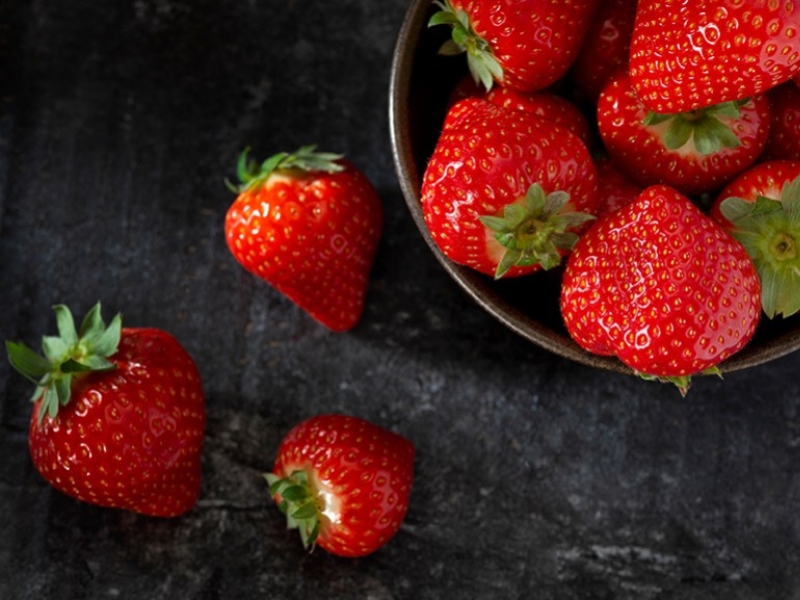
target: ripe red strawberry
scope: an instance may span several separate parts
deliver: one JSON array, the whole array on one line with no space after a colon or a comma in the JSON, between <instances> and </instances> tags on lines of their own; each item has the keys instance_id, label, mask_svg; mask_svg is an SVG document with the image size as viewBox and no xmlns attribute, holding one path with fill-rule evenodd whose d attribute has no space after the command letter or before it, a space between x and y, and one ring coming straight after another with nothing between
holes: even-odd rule
<instances>
[{"instance_id":1,"label":"ripe red strawberry","mask_svg":"<svg viewBox=\"0 0 800 600\"><path fill-rule=\"evenodd\" d=\"M607 158L598 158L594 163L598 178L598 196L599 200L596 215L598 219L610 214L631 203L640 195L643 190L642 186L634 182L620 171L616 166L613 161Z\"/></svg>"},{"instance_id":2,"label":"ripe red strawberry","mask_svg":"<svg viewBox=\"0 0 800 600\"><path fill-rule=\"evenodd\" d=\"M607 0L601 3L594 19L585 37L579 53L569 72L569 79L580 97L594 104L610 78L619 71L627 71L630 51L630 43L634 24L637 0Z\"/></svg>"},{"instance_id":3,"label":"ripe red strawberry","mask_svg":"<svg viewBox=\"0 0 800 600\"><path fill-rule=\"evenodd\" d=\"M469 98L480 98L501 106L526 111L555 123L567 129L579 137L589 149L594 145L589 122L584 114L575 104L563 97L549 90L542 90L530 92L523 92L503 86L496 86L487 92L476 84L469 74L460 79L449 95L448 109L460 101Z\"/></svg>"},{"instance_id":4,"label":"ripe red strawberry","mask_svg":"<svg viewBox=\"0 0 800 600\"><path fill-rule=\"evenodd\" d=\"M800 160L800 87L788 81L772 89L766 94L770 102L771 121L769 137L764 150L758 160L760 161L783 159L788 160Z\"/></svg>"},{"instance_id":5,"label":"ripe red strawberry","mask_svg":"<svg viewBox=\"0 0 800 600\"><path fill-rule=\"evenodd\" d=\"M800 5L796 2L734 2L727 0L639 0L631 44L630 71L635 89L642 102L651 110L663 114L675 114L761 94L800 72Z\"/></svg>"},{"instance_id":6,"label":"ripe red strawberry","mask_svg":"<svg viewBox=\"0 0 800 600\"><path fill-rule=\"evenodd\" d=\"M765 96L756 96L746 101L715 105L711 108L678 115L657 115L648 111L638 98L626 73L619 73L610 80L598 100L597 117L600 135L608 152L619 168L641 185L664 184L669 185L688 195L717 191L739 173L755 162L765 145L769 131L769 102Z\"/></svg>"},{"instance_id":7,"label":"ripe red strawberry","mask_svg":"<svg viewBox=\"0 0 800 600\"><path fill-rule=\"evenodd\" d=\"M800 311L800 161L775 160L758 164L739 176L719 194L712 207L711 216L731 232L744 246L756 266L762 285L762 307L767 317L774 318L777 314L787 317Z\"/></svg>"},{"instance_id":8,"label":"ripe red strawberry","mask_svg":"<svg viewBox=\"0 0 800 600\"><path fill-rule=\"evenodd\" d=\"M269 283L323 325L338 332L354 328L362 314L369 274L383 228L383 213L379 194L364 175L339 155L315 152L315 146L304 146L294 154L278 153L259 165L247 159L247 150L241 155L237 169L241 185L234 190L239 194L228 210L225 222L226 241L233 256L246 270Z\"/></svg>"},{"instance_id":9,"label":"ripe red strawberry","mask_svg":"<svg viewBox=\"0 0 800 600\"><path fill-rule=\"evenodd\" d=\"M716 223L702 213L685 197L667 186L653 186L644 190L637 200L594 224L578 241L567 263L561 295L561 310L568 331L578 344L591 352L615 355L625 364L644 376L673 382L685 393L692 375L714 371L719 363L739 350L751 339L760 316L760 286L755 267L742 246Z\"/></svg>"},{"instance_id":10,"label":"ripe red strawberry","mask_svg":"<svg viewBox=\"0 0 800 600\"><path fill-rule=\"evenodd\" d=\"M59 337L43 337L44 358L23 344L6 342L10 362L19 372L37 384L33 397L35 403L29 431L29 447L34 466L53 487L70 496L95 505L125 509L150 516L169 517L179 515L191 509L199 496L201 480L201 459L205 422L205 409L200 376L192 359L175 338L163 331L154 329L122 328L119 314L105 327L98 304L90 311L77 332L70 311L64 306L55 306Z\"/></svg>"},{"instance_id":11,"label":"ripe red strawberry","mask_svg":"<svg viewBox=\"0 0 800 600\"><path fill-rule=\"evenodd\" d=\"M282 512L287 515L289 528L297 528L306 549L318 545L329 552L343 557L356 557L370 554L387 543L397 532L406 514L413 477L414 448L411 442L397 434L359 418L335 414L328 414L307 419L293 428L281 442L272 473L266 475L271 493Z\"/></svg>"},{"instance_id":12,"label":"ripe red strawberry","mask_svg":"<svg viewBox=\"0 0 800 600\"><path fill-rule=\"evenodd\" d=\"M592 147L593 143L588 120L578 107L570 101L552 92L544 90L527 93L520 92L511 88L496 86L484 96L486 100L504 107L522 110L546 119L570 131L582 140L588 149Z\"/></svg>"},{"instance_id":13,"label":"ripe red strawberry","mask_svg":"<svg viewBox=\"0 0 800 600\"><path fill-rule=\"evenodd\" d=\"M520 275L555 266L574 243L581 227L593 214L596 204L597 179L591 159L583 143L573 134L549 121L523 111L505 108L480 99L466 99L456 104L447 114L441 135L424 173L421 194L423 214L434 242L450 260L495 277Z\"/></svg>"},{"instance_id":14,"label":"ripe red strawberry","mask_svg":"<svg viewBox=\"0 0 800 600\"><path fill-rule=\"evenodd\" d=\"M477 82L481 82L487 90L496 82L506 86L528 92L548 87L564 75L577 55L584 35L593 16L598 0L518 0L513 3L497 3L484 0L446 0L433 3L441 9L431 17L430 25L444 24L452 27L452 38L442 48L443 54L456 54L466 52L470 71Z\"/></svg>"}]
</instances>

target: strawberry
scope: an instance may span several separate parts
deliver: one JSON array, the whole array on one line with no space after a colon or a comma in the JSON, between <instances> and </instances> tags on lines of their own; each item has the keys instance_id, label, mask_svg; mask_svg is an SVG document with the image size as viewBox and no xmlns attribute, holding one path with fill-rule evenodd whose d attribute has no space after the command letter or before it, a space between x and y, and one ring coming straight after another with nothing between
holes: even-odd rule
<instances>
[{"instance_id":1,"label":"strawberry","mask_svg":"<svg viewBox=\"0 0 800 600\"><path fill-rule=\"evenodd\" d=\"M382 205L377 191L363 174L339 155L316 152L315 146L304 146L294 154L278 153L259 165L247 159L247 149L240 157L237 170L241 184L233 189L238 195L227 212L225 223L226 241L233 256L246 270L267 282L330 330L340 332L354 328L362 315L369 275L382 231L383 221Z\"/></svg>"},{"instance_id":2,"label":"strawberry","mask_svg":"<svg viewBox=\"0 0 800 600\"><path fill-rule=\"evenodd\" d=\"M599 218L612 213L635 200L643 190L642 186L634 182L620 171L616 166L613 161L608 158L597 158L594 163L598 178L598 206L596 210L596 217Z\"/></svg>"},{"instance_id":3,"label":"strawberry","mask_svg":"<svg viewBox=\"0 0 800 600\"><path fill-rule=\"evenodd\" d=\"M123 328L119 314L106 327L98 303L86 316L77 332L70 309L61 305L55 307L59 336L42 338L43 357L21 343L5 343L12 366L37 385L33 398L35 402L29 430L29 447L34 466L52 486L73 498L100 506L126 509L149 516L170 517L190 511L200 494L201 458L205 423L205 409L200 375L191 357L173 336L159 329Z\"/></svg>"},{"instance_id":4,"label":"strawberry","mask_svg":"<svg viewBox=\"0 0 800 600\"><path fill-rule=\"evenodd\" d=\"M489 90L494 82L526 92L542 89L554 83L564 75L579 51L582 40L594 13L598 0L518 0L513 3L499 3L482 0L445 0L433 3L441 9L430 18L429 25L446 25L452 27L452 37L441 49L442 54L458 54L466 51L469 69L476 81Z\"/></svg>"},{"instance_id":5,"label":"strawberry","mask_svg":"<svg viewBox=\"0 0 800 600\"><path fill-rule=\"evenodd\" d=\"M738 100L763 93L800 72L800 5L796 2L733 2L729 0L639 0L630 49L630 73L636 93L648 109L661 114L682 113L716 104Z\"/></svg>"},{"instance_id":6,"label":"strawberry","mask_svg":"<svg viewBox=\"0 0 800 600\"><path fill-rule=\"evenodd\" d=\"M580 238L567 262L561 293L561 310L568 332L579 345L591 352L615 356L642 376L673 382L685 394L693 375L705 372L717 372L719 363L745 346L754 333L760 316L760 284L755 268L742 245L673 188L659 185L646 188L634 202L598 221Z\"/></svg>"},{"instance_id":7,"label":"strawberry","mask_svg":"<svg viewBox=\"0 0 800 600\"><path fill-rule=\"evenodd\" d=\"M570 101L552 92L545 90L528 93L520 92L511 88L496 86L485 95L485 100L504 107L527 111L533 114L546 119L570 131L582 140L588 149L593 145L589 123L582 111Z\"/></svg>"},{"instance_id":8,"label":"strawberry","mask_svg":"<svg viewBox=\"0 0 800 600\"><path fill-rule=\"evenodd\" d=\"M573 134L549 121L523 111L505 108L481 99L466 99L453 106L446 116L442 132L424 173L421 194L423 214L433 240L448 259L488 275L513 277L556 266L574 243L583 224L590 219L596 205L596 173L585 145Z\"/></svg>"},{"instance_id":9,"label":"strawberry","mask_svg":"<svg viewBox=\"0 0 800 600\"><path fill-rule=\"evenodd\" d=\"M523 92L503 86L495 86L488 92L477 86L471 76L467 75L460 79L450 93L447 106L451 107L459 101L469 98L480 98L501 106L526 111L548 120L569 130L580 138L589 149L594 144L589 123L585 115L575 104L563 97L549 90L544 90L529 92Z\"/></svg>"},{"instance_id":10,"label":"strawberry","mask_svg":"<svg viewBox=\"0 0 800 600\"><path fill-rule=\"evenodd\" d=\"M289 528L298 528L305 548L319 546L336 556L357 557L369 554L386 544L397 532L406 514L413 477L414 448L411 442L399 435L359 418L336 414L328 414L310 418L295 426L281 441L272 473L266 475L271 494L281 510L287 517Z\"/></svg>"},{"instance_id":11,"label":"strawberry","mask_svg":"<svg viewBox=\"0 0 800 600\"><path fill-rule=\"evenodd\" d=\"M594 104L610 78L619 71L627 71L630 51L630 44L636 12L636 0L606 0L601 2L594 19L584 39L580 51L569 72L569 80L580 98Z\"/></svg>"},{"instance_id":12,"label":"strawberry","mask_svg":"<svg viewBox=\"0 0 800 600\"><path fill-rule=\"evenodd\" d=\"M767 94L770 103L771 121L769 137L764 150L759 158L759 161L782 159L787 160L800 160L800 88L789 81L770 90Z\"/></svg>"},{"instance_id":13,"label":"strawberry","mask_svg":"<svg viewBox=\"0 0 800 600\"><path fill-rule=\"evenodd\" d=\"M640 101L632 85L631 78L625 73L618 73L609 82L599 98L597 109L598 128L606 149L619 168L641 185L666 184L688 195L717 191L740 172L754 163L765 146L769 130L769 102L765 95L756 96L746 101L715 105L710 108L677 115L661 115L650 113Z\"/></svg>"},{"instance_id":14,"label":"strawberry","mask_svg":"<svg viewBox=\"0 0 800 600\"><path fill-rule=\"evenodd\" d=\"M710 215L730 231L744 246L756 266L762 285L762 308L767 317L773 318L777 315L789 316L800 311L800 161L775 160L761 163L744 172L721 192L712 206Z\"/></svg>"}]
</instances>

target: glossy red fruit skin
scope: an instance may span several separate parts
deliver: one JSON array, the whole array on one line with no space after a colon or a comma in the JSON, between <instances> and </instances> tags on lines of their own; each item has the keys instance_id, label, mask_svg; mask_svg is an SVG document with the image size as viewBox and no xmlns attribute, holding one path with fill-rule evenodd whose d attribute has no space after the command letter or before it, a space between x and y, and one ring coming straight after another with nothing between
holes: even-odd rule
<instances>
[{"instance_id":1,"label":"glossy red fruit skin","mask_svg":"<svg viewBox=\"0 0 800 600\"><path fill-rule=\"evenodd\" d=\"M385 545L398 531L406 515L413 479L414 445L406 438L363 419L339 414L327 414L309 418L296 426L281 440L273 470L274 475L283 478L298 470L305 471L314 488L318 490L327 520L321 523L317 545L335 555L346 557L365 556Z\"/></svg>"},{"instance_id":2,"label":"glossy red fruit skin","mask_svg":"<svg viewBox=\"0 0 800 600\"><path fill-rule=\"evenodd\" d=\"M591 104L595 104L601 92L611 77L619 71L627 71L630 52L630 43L634 24L637 0L607 0L601 3L586 35L580 51L569 72L569 80L577 91L577 96Z\"/></svg>"},{"instance_id":3,"label":"glossy red fruit skin","mask_svg":"<svg viewBox=\"0 0 800 600\"><path fill-rule=\"evenodd\" d=\"M83 377L74 379L70 404L61 407L56 418L46 417L39 423L39 400L35 403L29 430L29 448L35 468L53 487L78 500L105 507L125 509L149 516L172 517L188 512L199 498L201 483L201 457L206 416L200 375L193 360L173 336L158 329L124 328L117 353L109 359L118 365L114 371L88 373Z\"/></svg>"},{"instance_id":4,"label":"glossy red fruit skin","mask_svg":"<svg viewBox=\"0 0 800 600\"><path fill-rule=\"evenodd\" d=\"M525 111L550 121L570 131L583 141L588 150L593 146L593 142L589 122L581 110L569 100L549 91L545 90L528 93L523 93L510 88L497 86L493 88L485 96L485 100L504 107Z\"/></svg>"},{"instance_id":5,"label":"glossy red fruit skin","mask_svg":"<svg viewBox=\"0 0 800 600\"><path fill-rule=\"evenodd\" d=\"M712 205L709 213L710 217L727 229L732 229L732 224L725 218L721 212L720 206L725 199L732 197L740 198L753 203L760 196L775 199L781 198L784 185L800 177L800 160L772 160L759 163L748 169L737 177L718 194Z\"/></svg>"},{"instance_id":6,"label":"glossy red fruit skin","mask_svg":"<svg viewBox=\"0 0 800 600\"><path fill-rule=\"evenodd\" d=\"M670 185L686 195L715 192L756 161L765 146L769 132L769 103L766 96L756 96L740 108L741 116L735 120L723 118L740 140L740 146L733 148L722 148L709 155L702 155L690 148L691 142L678 150L667 149L662 139L667 123L647 126L643 122L648 114L647 108L639 101L629 76L625 73L618 73L609 82L599 98L597 109L599 131L606 149L620 170L644 187L657 184Z\"/></svg>"},{"instance_id":7,"label":"glossy red fruit skin","mask_svg":"<svg viewBox=\"0 0 800 600\"><path fill-rule=\"evenodd\" d=\"M613 355L637 372L662 378L690 376L713 367L745 346L752 337L760 317L760 283L754 266L743 247L716 223L702 213L686 198L667 186L653 186L644 190L635 202L596 222L578 242L568 260L563 280L561 308L566 327L575 341L590 352Z\"/></svg>"},{"instance_id":8,"label":"glossy red fruit skin","mask_svg":"<svg viewBox=\"0 0 800 600\"><path fill-rule=\"evenodd\" d=\"M275 171L264 184L239 194L228 210L225 221L226 242L235 259L249 272L270 284L330 330L338 332L349 330L357 324L362 314L370 272L383 228L383 210L379 195L366 176L349 163L341 160L346 169L337 173L293 171Z\"/></svg>"},{"instance_id":9,"label":"glossy red fruit skin","mask_svg":"<svg viewBox=\"0 0 800 600\"><path fill-rule=\"evenodd\" d=\"M791 82L787 82L770 90L767 94L770 103L771 121L769 138L758 161L777 160L800 160L800 87Z\"/></svg>"},{"instance_id":10,"label":"glossy red fruit skin","mask_svg":"<svg viewBox=\"0 0 800 600\"><path fill-rule=\"evenodd\" d=\"M462 9L469 15L473 31L487 42L494 56L503 68L504 76L500 84L525 92L529 92L546 88L563 76L577 55L584 35L592 19L598 0L518 0L512 3L500 3L483 0L451 0L452 7Z\"/></svg>"},{"instance_id":11,"label":"glossy red fruit skin","mask_svg":"<svg viewBox=\"0 0 800 600\"><path fill-rule=\"evenodd\" d=\"M547 194L562 189L570 194L572 210L593 215L596 205L597 176L586 147L577 136L547 120L522 111L505 108L481 99L471 99L456 103L447 114L441 135L424 173L421 195L423 214L432 238L443 254L456 263L468 266L486 275L493 275L505 250L478 218L484 215L499 215L505 206L523 197L533 183L539 183ZM537 265L512 267L503 277L515 277L534 272L542 268Z\"/></svg>"},{"instance_id":12,"label":"glossy red fruit skin","mask_svg":"<svg viewBox=\"0 0 800 600\"><path fill-rule=\"evenodd\" d=\"M639 0L631 43L630 73L639 98L649 109L662 114L673 114L761 94L800 72L800 4L795 2L724 2L718 0Z\"/></svg>"}]
</instances>

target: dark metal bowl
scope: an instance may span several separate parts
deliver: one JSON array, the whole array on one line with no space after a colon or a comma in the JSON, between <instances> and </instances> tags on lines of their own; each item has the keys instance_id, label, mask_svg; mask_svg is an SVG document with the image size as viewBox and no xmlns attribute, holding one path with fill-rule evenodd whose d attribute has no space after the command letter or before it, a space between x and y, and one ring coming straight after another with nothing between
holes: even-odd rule
<instances>
[{"instance_id":1,"label":"dark metal bowl","mask_svg":"<svg viewBox=\"0 0 800 600\"><path fill-rule=\"evenodd\" d=\"M587 365L623 372L632 372L616 358L593 355L580 348L568 335L561 319L558 302L561 273L558 269L525 277L497 281L449 261L435 245L424 221L420 201L421 176L438 138L450 91L466 71L463 61L453 57L440 56L437 51L449 34L445 27L427 28L427 22L434 9L431 0L412 0L400 31L394 53L391 77L389 111L394 160L399 182L410 212L424 239L449 275L482 307L519 335L556 354ZM753 339L747 347L720 365L721 370L729 372L757 365L785 355L800 348L800 319L797 315L788 319L778 319L773 322L763 319Z\"/></svg>"}]
</instances>

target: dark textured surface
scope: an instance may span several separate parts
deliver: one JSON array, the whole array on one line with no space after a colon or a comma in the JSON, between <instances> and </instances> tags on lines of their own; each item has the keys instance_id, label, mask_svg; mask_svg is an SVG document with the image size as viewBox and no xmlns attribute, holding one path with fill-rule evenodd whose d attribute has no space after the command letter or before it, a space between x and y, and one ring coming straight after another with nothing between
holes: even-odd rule
<instances>
[{"instance_id":1,"label":"dark textured surface","mask_svg":"<svg viewBox=\"0 0 800 600\"><path fill-rule=\"evenodd\" d=\"M221 0L7 0L2 8L0 103L0 336L33 344L55 328L50 305L63 301L82 313L100 298L108 315L122 310L129 325L152 325L171 331L195 357L204 379L209 414L201 501L189 515L168 522L80 504L50 489L34 470L27 455L28 384L0 364L0 598L7 600L52 598L493 599L763 600L800 598L800 391L798 354L718 380L698 379L686 400L668 387L568 363L519 339L470 302L431 256L407 213L393 170L386 113L391 54L406 6L404 1ZM226 252L221 223L231 198L223 184L240 149L249 144L258 156L312 142L347 154L374 182L384 198L387 222L361 324L347 335L326 332L266 285L246 275ZM365 559L344 561L319 551L307 556L268 500L260 473L269 468L281 436L301 418L330 410L360 415L410 437L418 448L415 485L405 525L388 547Z\"/></svg>"}]
</instances>

